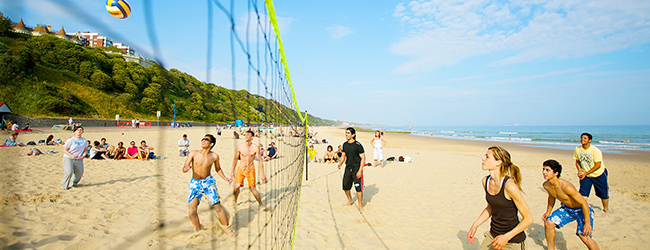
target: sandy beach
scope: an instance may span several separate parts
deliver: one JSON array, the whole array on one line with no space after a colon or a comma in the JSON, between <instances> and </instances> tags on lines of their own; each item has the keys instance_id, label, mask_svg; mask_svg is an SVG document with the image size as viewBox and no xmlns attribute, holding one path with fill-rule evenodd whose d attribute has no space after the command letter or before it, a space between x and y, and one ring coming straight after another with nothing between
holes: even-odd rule
<instances>
[{"instance_id":1,"label":"sandy beach","mask_svg":"<svg viewBox=\"0 0 650 250\"><path fill-rule=\"evenodd\" d=\"M63 172L61 146L34 146L44 151L55 150L54 155L24 156L30 147L0 148L0 157L4 170L0 173L1 209L0 245L4 248L69 249L182 249L187 248L210 249L240 249L255 248L288 249L292 247L269 239L262 228L281 228L286 224L271 215L290 208L282 201L284 187L290 180L281 180L275 175L293 156L287 155L266 166L269 183L258 185L264 201L275 209L269 212L259 211L250 191L242 189L238 206L233 203L232 186L214 174L222 202L233 218L232 228L238 236L228 236L204 197L199 207L199 216L206 229L196 234L188 218L187 193L191 174L180 171L186 158L178 156L177 141L186 133L191 142L190 150L197 150L200 138L207 133L216 134L215 129L202 127L175 129L87 128L83 137L92 141L105 137L110 144L146 140L163 159L145 161L109 161L85 160L85 172L79 187L64 191L59 188ZM545 249L544 229L541 217L546 208L547 195L542 186L541 163L548 159L556 159L565 167L561 177L578 186L572 151L527 146L517 143L496 143L440 139L400 134L387 133L384 157L411 156L412 163L390 162L384 167L367 167L364 171L364 213L360 213L355 206L348 206L341 185L342 170L338 170L335 164L309 163L308 168L308 182L303 175L293 249L476 249L480 244L466 241L467 231L486 204L480 180L489 173L481 169L481 159L489 145L500 145L511 151L513 162L522 169L524 196L533 214L534 222L526 231L528 249ZM609 173L611 215L603 213L600 200L593 196L588 201L595 209L593 238L602 249L644 249L650 234L643 229L650 226L650 217L646 216L650 207L650 152L630 152L626 154L604 153L604 160ZM225 130L214 149L221 157L220 163L226 175L230 175L235 145L244 141L232 139L232 131ZM556 231L558 249L586 249L575 233L576 222ZM336 146L344 142L344 130L340 128L316 128L318 139L328 139L328 144L315 144L321 158L328 145ZM42 140L50 134L65 141L72 132L40 129L18 137L24 142ZM372 157L371 133L359 132L356 137L365 147L369 161ZM478 229L477 240L489 229L489 221ZM265 145L278 139L260 138L253 141ZM278 146L281 157L284 146Z\"/></svg>"}]
</instances>

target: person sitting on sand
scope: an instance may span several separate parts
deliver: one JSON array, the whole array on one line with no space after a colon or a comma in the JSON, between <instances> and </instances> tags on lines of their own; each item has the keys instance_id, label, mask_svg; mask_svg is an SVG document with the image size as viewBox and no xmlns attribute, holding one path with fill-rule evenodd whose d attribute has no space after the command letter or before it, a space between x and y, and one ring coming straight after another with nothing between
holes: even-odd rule
<instances>
[{"instance_id":1,"label":"person sitting on sand","mask_svg":"<svg viewBox=\"0 0 650 250\"><path fill-rule=\"evenodd\" d=\"M59 144L54 140L54 136L53 135L49 135L46 139L45 141L45 145L55 145L55 146Z\"/></svg>"},{"instance_id":2,"label":"person sitting on sand","mask_svg":"<svg viewBox=\"0 0 650 250\"><path fill-rule=\"evenodd\" d=\"M146 141L143 140L138 148L139 154L139 159L143 160L147 160L151 158L151 159L155 158L152 151L154 148L146 144Z\"/></svg>"},{"instance_id":3,"label":"person sitting on sand","mask_svg":"<svg viewBox=\"0 0 650 250\"><path fill-rule=\"evenodd\" d=\"M577 227L576 234L589 249L599 249L597 243L592 239L591 235L593 227L593 218L594 212L592 208L574 186L569 182L560 178L562 167L557 161L552 159L543 162L543 176L546 181L542 184L543 188L548 192L548 202L547 209L542 218L545 228L547 245L549 250L555 249L555 228L560 228L573 221L577 221ZM561 206L557 210L552 211L556 199L561 202Z\"/></svg>"},{"instance_id":4,"label":"person sitting on sand","mask_svg":"<svg viewBox=\"0 0 650 250\"><path fill-rule=\"evenodd\" d=\"M125 159L138 159L139 155L139 151L137 146L136 146L134 141L130 141L130 146L126 151Z\"/></svg>"},{"instance_id":5,"label":"person sitting on sand","mask_svg":"<svg viewBox=\"0 0 650 250\"><path fill-rule=\"evenodd\" d=\"M21 142L17 141L17 138L19 134L17 132L13 132L10 137L6 140L4 145L7 146L27 146Z\"/></svg>"},{"instance_id":6,"label":"person sitting on sand","mask_svg":"<svg viewBox=\"0 0 650 250\"><path fill-rule=\"evenodd\" d=\"M121 159L125 159L126 153L126 149L123 145L123 142L119 141L117 145L118 145L117 147L113 149L114 150L109 153L112 155L112 159L117 160ZM112 148L112 145L111 146Z\"/></svg>"},{"instance_id":7,"label":"person sitting on sand","mask_svg":"<svg viewBox=\"0 0 650 250\"><path fill-rule=\"evenodd\" d=\"M342 151L342 145L338 145L338 148L336 152L335 153L337 157L337 160L341 161L340 160L343 152Z\"/></svg>"},{"instance_id":8,"label":"person sitting on sand","mask_svg":"<svg viewBox=\"0 0 650 250\"><path fill-rule=\"evenodd\" d=\"M97 160L101 160L108 159L107 154L106 156L107 150L100 147L100 142L96 141L94 141L93 145L90 150L90 154L89 158L92 159Z\"/></svg>"},{"instance_id":9,"label":"person sitting on sand","mask_svg":"<svg viewBox=\"0 0 650 250\"><path fill-rule=\"evenodd\" d=\"M327 151L324 155L323 159L323 163L333 163L338 162L338 159L336 155L333 150L333 148L330 144L329 146L328 144Z\"/></svg>"},{"instance_id":10,"label":"person sitting on sand","mask_svg":"<svg viewBox=\"0 0 650 250\"><path fill-rule=\"evenodd\" d=\"M215 211L221 224L225 226L229 226L229 215L225 208L221 205L219 198L218 191L215 186L216 181L211 174L212 165L219 176L230 184L233 180L226 177L221 168L219 155L211 150L216 143L215 137L207 133L201 141L201 150L192 150L187 158L182 169L183 173L185 173L192 169L192 179L190 180L188 198L189 217L197 232L202 229L197 211L198 206L203 195L205 194L209 201L211 206ZM231 230L229 234L233 234Z\"/></svg>"},{"instance_id":11,"label":"person sitting on sand","mask_svg":"<svg viewBox=\"0 0 650 250\"><path fill-rule=\"evenodd\" d=\"M11 128L11 130L16 132L20 132L23 130L20 130L19 125L16 123L14 123Z\"/></svg>"},{"instance_id":12,"label":"person sitting on sand","mask_svg":"<svg viewBox=\"0 0 650 250\"><path fill-rule=\"evenodd\" d=\"M43 153L43 152L36 148L32 148L34 149L30 149L26 154L26 156L37 156L45 153Z\"/></svg>"},{"instance_id":13,"label":"person sitting on sand","mask_svg":"<svg viewBox=\"0 0 650 250\"><path fill-rule=\"evenodd\" d=\"M26 123L26 126L21 130L24 132L31 132L32 130L29 124L30 123Z\"/></svg>"},{"instance_id":14,"label":"person sitting on sand","mask_svg":"<svg viewBox=\"0 0 650 250\"><path fill-rule=\"evenodd\" d=\"M92 145L89 139L88 141L87 139L88 147L87 146L84 153L84 157L87 158L91 157L90 156L90 152L92 147L91 145Z\"/></svg>"},{"instance_id":15,"label":"person sitting on sand","mask_svg":"<svg viewBox=\"0 0 650 250\"><path fill-rule=\"evenodd\" d=\"M314 148L313 144L310 144L308 149L307 151L309 159L309 162L319 162L317 151Z\"/></svg>"},{"instance_id":16,"label":"person sitting on sand","mask_svg":"<svg viewBox=\"0 0 650 250\"><path fill-rule=\"evenodd\" d=\"M106 141L106 138L101 138L99 147L103 149L108 150L108 149L110 145L110 143L109 145Z\"/></svg>"},{"instance_id":17,"label":"person sitting on sand","mask_svg":"<svg viewBox=\"0 0 650 250\"><path fill-rule=\"evenodd\" d=\"M264 161L267 161L271 159L275 159L277 156L277 149L274 142L272 142L269 144L269 148L267 149L268 153L268 154L264 156Z\"/></svg>"}]
</instances>

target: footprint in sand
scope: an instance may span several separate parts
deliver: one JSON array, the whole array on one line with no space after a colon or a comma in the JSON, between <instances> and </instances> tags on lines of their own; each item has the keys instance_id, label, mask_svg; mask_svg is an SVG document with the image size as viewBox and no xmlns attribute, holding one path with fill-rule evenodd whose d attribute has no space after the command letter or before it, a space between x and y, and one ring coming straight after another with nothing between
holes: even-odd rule
<instances>
[{"instance_id":1,"label":"footprint in sand","mask_svg":"<svg viewBox=\"0 0 650 250\"><path fill-rule=\"evenodd\" d=\"M198 245L206 243L206 238L203 231L198 231L200 232L195 232L190 235L186 240L191 244L196 245Z\"/></svg>"}]
</instances>

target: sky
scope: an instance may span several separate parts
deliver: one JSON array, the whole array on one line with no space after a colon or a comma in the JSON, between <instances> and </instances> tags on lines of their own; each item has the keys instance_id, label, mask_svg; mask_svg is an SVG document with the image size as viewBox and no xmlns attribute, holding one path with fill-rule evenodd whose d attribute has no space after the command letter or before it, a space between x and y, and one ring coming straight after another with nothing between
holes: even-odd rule
<instances>
[{"instance_id":1,"label":"sky","mask_svg":"<svg viewBox=\"0 0 650 250\"><path fill-rule=\"evenodd\" d=\"M585 125L650 125L650 1L626 0L573 1L569 0L490 1L486 0L441 1L303 1L275 0L274 4L284 49L299 109L322 118L349 122L401 126L410 124L420 126ZM130 17L118 20L107 13L102 0L26 0L22 1L0 0L0 11L15 22L22 19L29 28L41 24L51 25L56 32L63 26L67 32L86 31L97 32L134 47L139 54L160 60L167 69L175 68L199 79L232 89L244 89L264 96L264 88L247 76L244 55L236 49L235 78L233 83L228 19L213 3L213 51L209 70L207 57L208 25L208 3L217 0L197 1L151 0L148 6L144 0L127 0L133 9ZM234 18L240 37L245 38L249 9L246 1L234 1ZM265 17L264 1L253 1ZM154 33L159 50L153 49L150 32ZM145 9L150 10L152 22L147 22ZM94 18L90 23L80 12ZM231 2L219 1L228 9ZM249 32L251 39L255 39L255 32Z\"/></svg>"}]
</instances>

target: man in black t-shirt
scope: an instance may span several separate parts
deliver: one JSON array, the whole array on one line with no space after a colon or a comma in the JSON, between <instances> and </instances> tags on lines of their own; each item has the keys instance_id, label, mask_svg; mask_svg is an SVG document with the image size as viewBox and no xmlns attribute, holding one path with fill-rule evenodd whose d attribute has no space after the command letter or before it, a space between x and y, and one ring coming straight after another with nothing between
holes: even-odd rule
<instances>
[{"instance_id":1,"label":"man in black t-shirt","mask_svg":"<svg viewBox=\"0 0 650 250\"><path fill-rule=\"evenodd\" d=\"M350 127L345 130L345 136L347 140L343 145L342 150L343 151L338 168L340 169L344 161L346 164L345 173L343 177L343 189L348 199L348 206L353 204L350 191L353 183L357 192L358 205L360 212L363 212L363 168L365 164L365 152L360 142L356 141L356 133L354 128Z\"/></svg>"}]
</instances>

